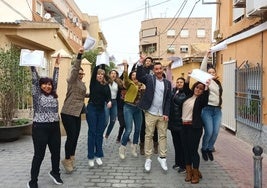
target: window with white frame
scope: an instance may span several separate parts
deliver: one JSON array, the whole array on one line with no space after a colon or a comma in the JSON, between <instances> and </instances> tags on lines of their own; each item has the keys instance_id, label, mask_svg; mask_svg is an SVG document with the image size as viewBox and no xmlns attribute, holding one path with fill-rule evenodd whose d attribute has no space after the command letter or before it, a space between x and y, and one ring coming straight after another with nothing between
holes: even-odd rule
<instances>
[{"instance_id":1,"label":"window with white frame","mask_svg":"<svg viewBox=\"0 0 267 188\"><path fill-rule=\"evenodd\" d=\"M167 32L167 37L175 37L175 30L173 29L169 29Z\"/></svg>"},{"instance_id":2,"label":"window with white frame","mask_svg":"<svg viewBox=\"0 0 267 188\"><path fill-rule=\"evenodd\" d=\"M197 30L197 37L200 38L204 38L206 36L206 32L205 29L200 28L198 29Z\"/></svg>"},{"instance_id":3,"label":"window with white frame","mask_svg":"<svg viewBox=\"0 0 267 188\"><path fill-rule=\"evenodd\" d=\"M183 38L188 38L189 36L189 30L187 29L182 29L180 33L180 37Z\"/></svg>"},{"instance_id":4,"label":"window with white frame","mask_svg":"<svg viewBox=\"0 0 267 188\"><path fill-rule=\"evenodd\" d=\"M40 15L42 15L42 3L38 1L36 3L36 13Z\"/></svg>"},{"instance_id":5,"label":"window with white frame","mask_svg":"<svg viewBox=\"0 0 267 188\"><path fill-rule=\"evenodd\" d=\"M180 48L180 53L188 53L188 45L181 45Z\"/></svg>"}]
</instances>

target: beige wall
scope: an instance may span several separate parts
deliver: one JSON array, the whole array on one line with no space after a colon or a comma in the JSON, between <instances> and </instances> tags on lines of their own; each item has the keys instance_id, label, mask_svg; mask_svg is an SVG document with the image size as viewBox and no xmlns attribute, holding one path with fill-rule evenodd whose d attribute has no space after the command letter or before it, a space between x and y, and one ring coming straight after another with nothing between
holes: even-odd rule
<instances>
[{"instance_id":1,"label":"beige wall","mask_svg":"<svg viewBox=\"0 0 267 188\"><path fill-rule=\"evenodd\" d=\"M265 86L267 78L265 73L266 71L266 67L267 57L266 53L267 49L267 30L255 34L253 36L242 39L227 45L227 49L220 51L217 55L217 73L222 76L223 68L222 64L230 60L237 60L237 66L240 66L244 61L249 60L247 61L255 66L257 62L262 66L263 70L263 81L262 85L263 107L262 115L263 119L263 124L267 125L267 103L265 98L263 97L267 95L267 90ZM219 40L224 40L236 35L238 36L241 33L250 29L265 22L263 18L257 17L247 17L244 13L244 17L236 23L234 23L232 18L233 6L232 1L223 1L217 8L218 13L216 26L219 31L223 34L223 38Z\"/></svg>"},{"instance_id":2,"label":"beige wall","mask_svg":"<svg viewBox=\"0 0 267 188\"><path fill-rule=\"evenodd\" d=\"M168 61L167 58L173 56L177 56L183 58L192 56L191 49L191 45L199 43L204 44L211 44L212 37L211 33L212 25L212 18L191 18L187 20L187 18L178 18L171 28L170 26L170 22L173 22L172 18L157 18L153 19L145 20L141 22L141 29L139 38L140 42L140 45L146 45L156 43L158 49L154 53L146 54L150 56L157 59L159 58L163 59L161 61L165 66ZM157 34L154 36L142 37L142 31L148 29L157 27ZM184 38L180 37L180 33L182 29L189 29L189 37ZM175 54L168 54L167 52L168 46L171 44L175 46ZM189 51L186 53L180 53L180 45L188 45ZM197 37L197 29L205 29L205 37ZM175 30L175 36L171 37L167 36L167 32L170 28ZM208 49L199 49L205 51Z\"/></svg>"},{"instance_id":3,"label":"beige wall","mask_svg":"<svg viewBox=\"0 0 267 188\"><path fill-rule=\"evenodd\" d=\"M172 84L175 84L177 78L182 77L187 78L189 70L191 72L192 70L200 67L200 63L198 62L191 62L193 63L188 63L183 65L182 67L177 67L179 68L172 69L173 80ZM192 84L196 82L196 80L192 78L190 80L190 86L192 86Z\"/></svg>"}]
</instances>

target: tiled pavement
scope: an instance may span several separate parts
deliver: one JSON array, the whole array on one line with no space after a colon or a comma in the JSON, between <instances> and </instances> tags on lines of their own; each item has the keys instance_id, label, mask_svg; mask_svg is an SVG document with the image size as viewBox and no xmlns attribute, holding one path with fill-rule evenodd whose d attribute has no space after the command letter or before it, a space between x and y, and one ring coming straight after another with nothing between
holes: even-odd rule
<instances>
[{"instance_id":1,"label":"tiled pavement","mask_svg":"<svg viewBox=\"0 0 267 188\"><path fill-rule=\"evenodd\" d=\"M203 177L199 184L192 184L184 181L185 174L179 174L171 168L174 162L174 153L170 134L168 131L168 156L167 161L169 169L168 173L164 174L161 170L160 166L156 159L153 155L152 170L149 174L143 172L144 156L140 156L137 158L132 157L130 153L130 145L127 145L128 155L124 161L120 160L118 156L118 150L119 144L115 143L118 128L118 124L116 123L109 140L108 144L104 146L105 157L103 158L104 166L91 169L88 168L87 153L87 123L83 120L81 133L79 139L76 156L77 162L77 170L71 174L65 174L61 165L62 173L63 185L54 185L52 181L47 174L51 168L50 159L50 155L47 147L47 152L40 171L39 182L39 188L53 188L57 187L68 188L111 187L131 187L160 188L187 188L191 187L202 188L249 188L253 187L253 159L252 146L240 140L225 130L221 129L218 140L216 144L216 151L214 154L215 160L206 162L201 159L200 167ZM22 136L18 141L7 143L0 143L0 188L24 188L29 180L30 169L33 152L33 148L32 141L30 136ZM263 158L263 187L267 187L267 157L264 153ZM62 145L61 156L64 157L64 149L65 135L62 138Z\"/></svg>"}]
</instances>

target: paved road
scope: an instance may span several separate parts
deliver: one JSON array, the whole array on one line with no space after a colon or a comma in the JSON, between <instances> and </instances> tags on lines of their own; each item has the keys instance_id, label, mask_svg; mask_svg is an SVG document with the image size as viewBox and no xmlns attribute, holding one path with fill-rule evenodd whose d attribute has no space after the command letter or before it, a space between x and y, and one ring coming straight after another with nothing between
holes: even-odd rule
<instances>
[{"instance_id":1,"label":"paved road","mask_svg":"<svg viewBox=\"0 0 267 188\"><path fill-rule=\"evenodd\" d=\"M201 159L200 170L203 174L203 178L199 184L193 185L184 181L185 174L179 174L171 168L174 162L174 153L170 134L168 131L168 156L167 161L169 169L167 174L162 172L159 164L156 159L157 156L153 156L152 171L148 174L143 172L144 156L140 156L136 159L130 155L130 145L127 145L128 155L124 161L120 160L118 156L118 150L119 144L114 143L117 135L118 125L116 122L108 143L104 148L105 157L103 159L103 166L92 169L88 169L87 152L87 124L83 120L81 133L78 144L76 156L77 162L77 170L71 174L66 174L62 170L62 177L64 184L59 186L53 184L47 173L48 173L51 167L50 160L50 155L48 151L42 164L38 183L40 188L52 188L56 187L69 188L112 187L130 187L159 188L186 188L190 187L203 188L239 188L253 187L253 171L252 167L253 163L252 157L251 146L239 140L234 136L230 134L221 128L220 136L216 145L215 160L212 162L206 162ZM0 188L24 188L29 180L31 162L33 154L33 148L32 141L30 136L23 136L17 141L9 143L0 143ZM236 157L232 159L231 155L224 152L232 152L240 147L245 151L234 153ZM61 156L64 157L64 144L66 137L62 136L62 145ZM250 157L245 156L246 160L242 158L250 152ZM265 163L267 158L265 155L264 157ZM265 183L263 187L267 187L267 184ZM238 162L243 161L243 163Z\"/></svg>"}]
</instances>

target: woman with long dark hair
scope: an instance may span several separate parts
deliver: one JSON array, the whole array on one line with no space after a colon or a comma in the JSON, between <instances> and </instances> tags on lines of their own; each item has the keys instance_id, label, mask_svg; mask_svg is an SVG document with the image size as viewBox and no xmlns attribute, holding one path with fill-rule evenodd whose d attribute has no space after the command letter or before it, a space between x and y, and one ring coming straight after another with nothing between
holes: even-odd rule
<instances>
[{"instance_id":1,"label":"woman with long dark hair","mask_svg":"<svg viewBox=\"0 0 267 188\"><path fill-rule=\"evenodd\" d=\"M48 173L54 182L54 183L59 185L64 183L63 182L60 176L60 171L59 167L60 161L60 157L61 137L59 121L60 120L58 110L58 97L56 93L58 80L60 55L58 53L55 63L53 75L53 78L43 77L45 78L40 78L37 71L35 67L31 67L32 75L32 84L33 106L33 114L32 137L34 149L34 154L32 162L31 171L31 179L26 186L29 188L38 188L38 178L41 164L44 158L47 145L50 151L51 155L52 170Z\"/></svg>"}]
</instances>

